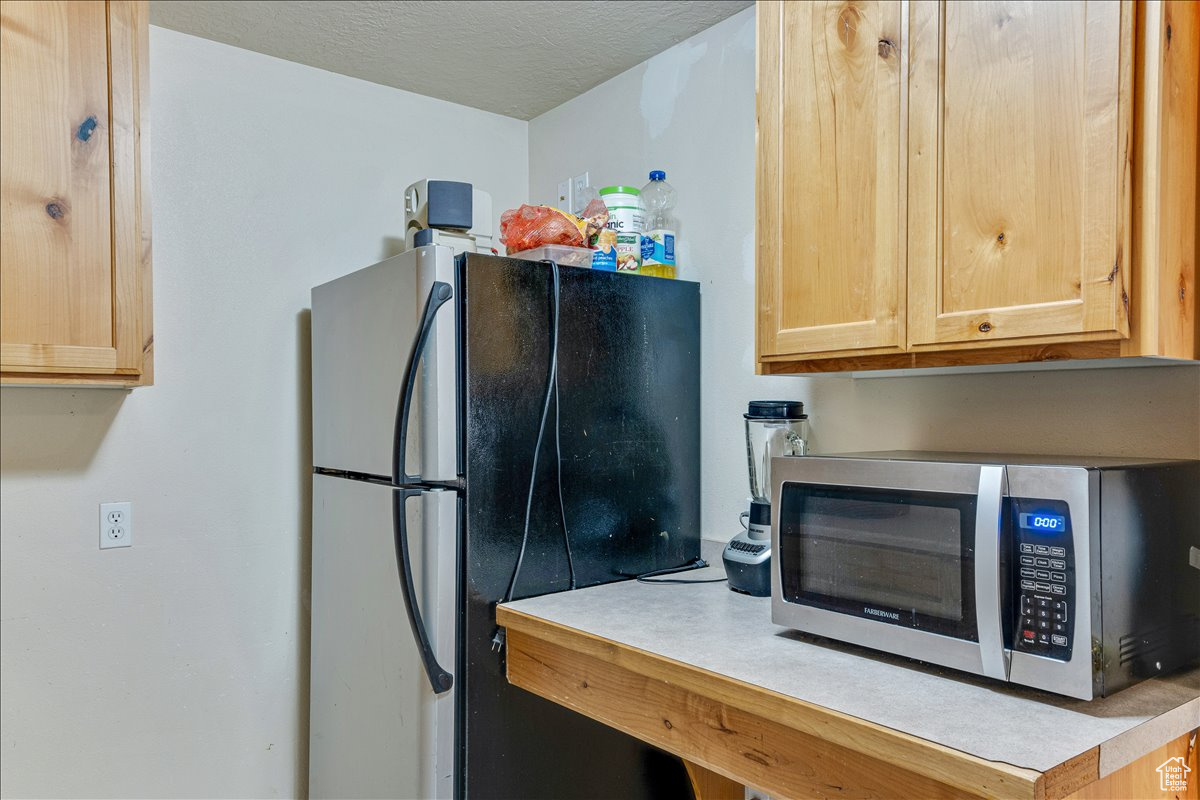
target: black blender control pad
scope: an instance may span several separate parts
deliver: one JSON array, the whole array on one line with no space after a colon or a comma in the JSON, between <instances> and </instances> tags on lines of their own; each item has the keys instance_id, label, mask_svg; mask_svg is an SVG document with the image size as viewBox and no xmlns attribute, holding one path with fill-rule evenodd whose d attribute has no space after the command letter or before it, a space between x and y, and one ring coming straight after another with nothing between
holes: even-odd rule
<instances>
[{"instance_id":1,"label":"black blender control pad","mask_svg":"<svg viewBox=\"0 0 1200 800\"><path fill-rule=\"evenodd\" d=\"M1069 509L1064 501L1027 498L1011 498L1011 531L1015 545L1014 596L1018 599L1015 617L1013 649L1065 661L1071 658L1074 619L1073 615L1075 590L1073 552Z\"/></svg>"},{"instance_id":2,"label":"black blender control pad","mask_svg":"<svg viewBox=\"0 0 1200 800\"><path fill-rule=\"evenodd\" d=\"M751 554L757 554L767 549L767 545L763 544L751 544L746 542L734 540L729 543L730 549Z\"/></svg>"}]
</instances>

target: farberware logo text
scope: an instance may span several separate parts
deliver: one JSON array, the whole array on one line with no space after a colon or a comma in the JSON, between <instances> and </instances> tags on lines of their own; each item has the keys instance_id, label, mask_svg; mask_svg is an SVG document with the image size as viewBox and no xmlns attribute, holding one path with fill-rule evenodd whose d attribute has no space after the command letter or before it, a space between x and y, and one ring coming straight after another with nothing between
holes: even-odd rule
<instances>
[{"instance_id":1,"label":"farberware logo text","mask_svg":"<svg viewBox=\"0 0 1200 800\"><path fill-rule=\"evenodd\" d=\"M897 621L899 620L899 614L896 612L890 612L868 607L864 607L864 613Z\"/></svg>"}]
</instances>

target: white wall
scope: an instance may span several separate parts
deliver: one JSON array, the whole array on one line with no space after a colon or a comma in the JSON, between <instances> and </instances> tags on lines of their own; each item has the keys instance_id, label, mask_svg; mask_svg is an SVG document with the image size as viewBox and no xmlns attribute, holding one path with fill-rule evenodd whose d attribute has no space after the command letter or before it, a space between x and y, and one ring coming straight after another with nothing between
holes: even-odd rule
<instances>
[{"instance_id":1,"label":"white wall","mask_svg":"<svg viewBox=\"0 0 1200 800\"><path fill-rule=\"evenodd\" d=\"M306 771L309 410L307 323L308 287L388 256L403 228L402 188L422 176L470 180L493 194L497 213L525 199L528 176L526 123L155 28L151 30L151 78L156 386L132 391L4 388L0 432L0 602L2 609L0 776L5 796L150 796L259 797L304 795ZM98 551L97 503L132 500L135 524L132 549Z\"/></svg>"},{"instance_id":2,"label":"white wall","mask_svg":"<svg viewBox=\"0 0 1200 800\"><path fill-rule=\"evenodd\" d=\"M702 524L706 538L726 539L738 530L736 518L748 492L741 417L748 399L798 399L805 402L814 428L814 449L825 452L909 448L1021 452L1200 457L1200 367L1182 367L851 379L754 376L754 282L755 12L751 7L530 122L530 190L533 202L552 202L559 181L588 170L595 187L615 183L645 184L649 169L664 169L679 193L681 277L702 283Z\"/></svg>"}]
</instances>

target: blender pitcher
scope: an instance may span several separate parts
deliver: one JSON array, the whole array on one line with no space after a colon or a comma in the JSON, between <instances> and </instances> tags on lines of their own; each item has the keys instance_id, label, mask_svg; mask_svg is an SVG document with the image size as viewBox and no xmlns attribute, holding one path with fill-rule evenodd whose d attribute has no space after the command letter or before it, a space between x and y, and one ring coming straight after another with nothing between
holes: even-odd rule
<instances>
[{"instance_id":1,"label":"blender pitcher","mask_svg":"<svg viewBox=\"0 0 1200 800\"><path fill-rule=\"evenodd\" d=\"M735 536L726 547L723 556L729 586L732 590L756 596L770 596L770 501L771 487L770 470L771 458L779 456L802 456L807 454L808 426L802 403L793 401L751 401L744 416L750 489L749 510L741 513L746 529Z\"/></svg>"},{"instance_id":2,"label":"blender pitcher","mask_svg":"<svg viewBox=\"0 0 1200 800\"><path fill-rule=\"evenodd\" d=\"M801 402L781 401L751 401L744 416L750 489L749 533L751 539L770 540L770 497L771 493L770 464L773 457L807 455L807 419Z\"/></svg>"}]
</instances>

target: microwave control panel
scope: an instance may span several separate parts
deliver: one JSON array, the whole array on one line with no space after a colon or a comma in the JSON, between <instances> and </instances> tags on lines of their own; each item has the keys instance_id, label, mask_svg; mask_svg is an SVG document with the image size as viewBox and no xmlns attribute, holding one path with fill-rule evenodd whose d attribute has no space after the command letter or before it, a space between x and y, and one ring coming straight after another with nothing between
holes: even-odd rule
<instances>
[{"instance_id":1,"label":"microwave control panel","mask_svg":"<svg viewBox=\"0 0 1200 800\"><path fill-rule=\"evenodd\" d=\"M1069 509L1064 501L1013 497L1010 504L1010 527L1016 552L1012 555L1014 611L1014 650L1066 661L1070 661L1074 628L1075 572Z\"/></svg>"}]
</instances>

